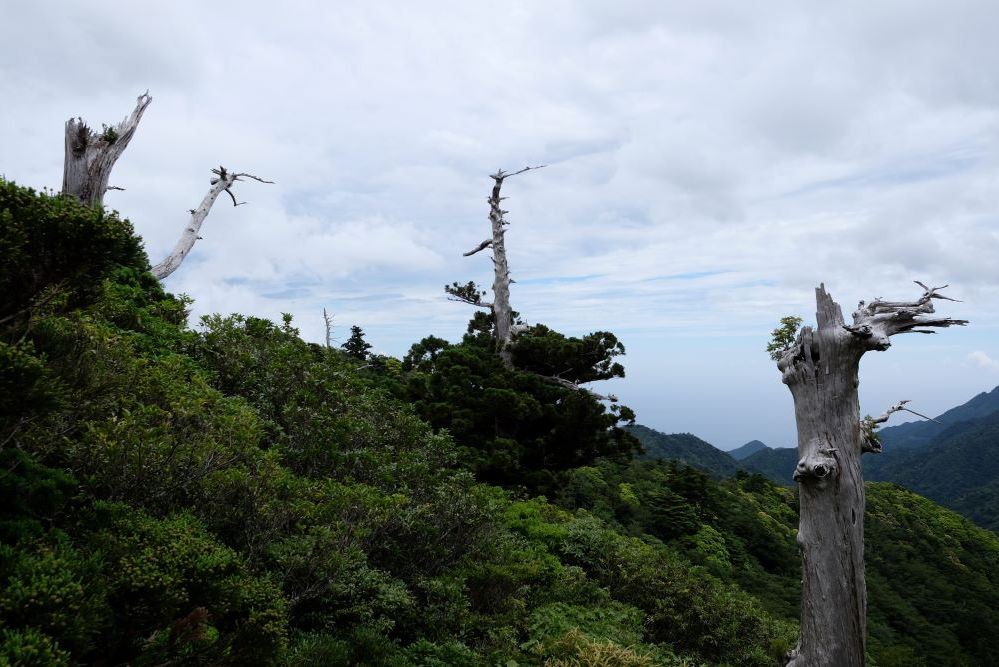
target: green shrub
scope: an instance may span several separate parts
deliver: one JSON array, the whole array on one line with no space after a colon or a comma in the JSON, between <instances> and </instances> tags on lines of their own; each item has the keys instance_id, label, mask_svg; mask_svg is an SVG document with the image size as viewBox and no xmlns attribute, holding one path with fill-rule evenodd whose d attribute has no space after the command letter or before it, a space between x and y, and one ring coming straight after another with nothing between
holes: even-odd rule
<instances>
[{"instance_id":1,"label":"green shrub","mask_svg":"<svg viewBox=\"0 0 999 667\"><path fill-rule=\"evenodd\" d=\"M62 667L70 664L70 654L64 650L50 637L36 629L28 627L16 630L8 628L0 628L0 667Z\"/></svg>"},{"instance_id":2,"label":"green shrub","mask_svg":"<svg viewBox=\"0 0 999 667\"><path fill-rule=\"evenodd\" d=\"M285 602L278 588L267 578L252 574L237 553L216 541L194 517L183 514L160 520L124 505L98 504L93 521L109 527L96 533L92 542L104 553L110 600L115 612L116 638L109 652L119 661L135 660L152 663L197 655L208 661L242 664L264 664L279 658L286 647L287 621Z\"/></svg>"},{"instance_id":3,"label":"green shrub","mask_svg":"<svg viewBox=\"0 0 999 667\"><path fill-rule=\"evenodd\" d=\"M0 320L27 310L44 292L58 286L68 294L68 306L73 307L90 302L101 288L102 282L121 266L148 270L148 261L130 223L100 208L84 207L72 198L38 193L0 179L0 257L4 258L0 274Z\"/></svg>"},{"instance_id":4,"label":"green shrub","mask_svg":"<svg viewBox=\"0 0 999 667\"><path fill-rule=\"evenodd\" d=\"M39 539L14 545L0 545L0 618L5 626L12 628L32 628L57 641L60 647L78 656L88 653L110 618L111 612L101 576L102 563L98 555L85 556L72 547L65 535L58 531L51 531Z\"/></svg>"}]
</instances>

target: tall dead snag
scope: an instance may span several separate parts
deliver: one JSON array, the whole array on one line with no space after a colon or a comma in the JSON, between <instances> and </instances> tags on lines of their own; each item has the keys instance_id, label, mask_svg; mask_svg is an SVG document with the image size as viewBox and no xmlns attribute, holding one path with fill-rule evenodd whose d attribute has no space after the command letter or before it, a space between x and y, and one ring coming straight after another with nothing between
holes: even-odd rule
<instances>
[{"instance_id":1,"label":"tall dead snag","mask_svg":"<svg viewBox=\"0 0 999 667\"><path fill-rule=\"evenodd\" d=\"M137 97L136 107L130 115L116 126L104 126L100 134L96 133L79 118L68 120L65 125L65 151L62 193L76 198L85 205L92 206L102 203L105 192L109 189L108 182L112 168L129 143L145 110L153 99L147 92Z\"/></svg>"},{"instance_id":2,"label":"tall dead snag","mask_svg":"<svg viewBox=\"0 0 999 667\"><path fill-rule=\"evenodd\" d=\"M230 172L221 166L211 172L216 175L211 180L211 186L198 208L190 210L191 218L174 248L163 261L152 267L151 272L158 280L163 280L177 269L192 248L196 241L201 238L198 234L203 222L208 215L217 197L224 191L231 197L234 207L246 202L238 202L230 188L235 182L248 178L265 183L274 183L250 174Z\"/></svg>"},{"instance_id":3,"label":"tall dead snag","mask_svg":"<svg viewBox=\"0 0 999 667\"><path fill-rule=\"evenodd\" d=\"M80 118L68 120L65 127L65 155L62 193L76 198L84 204L90 206L103 204L103 196L109 188L108 181L112 168L129 143L145 110L153 99L147 92L137 97L137 104L131 115L115 126L104 126L100 134L95 133ZM160 281L176 270L198 239L201 226L218 196L224 191L231 197L234 207L239 205L231 189L233 184L245 177L264 183L273 183L250 174L229 172L222 166L211 171L216 175L211 181L211 187L198 208L190 210L191 218L175 247L165 259L150 270Z\"/></svg>"},{"instance_id":4,"label":"tall dead snag","mask_svg":"<svg viewBox=\"0 0 999 667\"><path fill-rule=\"evenodd\" d=\"M528 166L516 172L508 173L501 170L490 176L495 182L488 200L490 206L489 217L492 236L462 255L468 257L488 248L492 248L494 269L494 280L492 288L494 297L492 303L483 302L473 283L463 286L454 285L444 288L454 298L477 306L490 308L494 319L495 335L498 352L506 367L512 367L512 353L510 346L515 330L513 311L510 302L510 275L505 246L505 228L509 224L503 217L508 211L501 209L501 202L506 198L501 196L501 190L505 179L532 170L542 168L544 165L533 167Z\"/></svg>"},{"instance_id":5,"label":"tall dead snag","mask_svg":"<svg viewBox=\"0 0 999 667\"><path fill-rule=\"evenodd\" d=\"M861 452L875 450L859 417L858 374L860 358L868 350L887 350L892 335L904 333L935 333L925 327L964 325L968 321L934 317L933 299L950 299L917 281L925 293L915 302L889 302L877 299L867 304L861 301L850 325L845 324L840 307L821 285L816 290L817 328L803 327L792 345L780 355L777 366L794 399L798 438L799 461L793 475L800 489L800 524L797 540L802 554L803 574L799 645L790 653L788 664L797 667L835 666L848 667L865 665L866 633L866 587L864 571L863 530L865 499L861 466ZM872 422L885 421L897 405Z\"/></svg>"}]
</instances>

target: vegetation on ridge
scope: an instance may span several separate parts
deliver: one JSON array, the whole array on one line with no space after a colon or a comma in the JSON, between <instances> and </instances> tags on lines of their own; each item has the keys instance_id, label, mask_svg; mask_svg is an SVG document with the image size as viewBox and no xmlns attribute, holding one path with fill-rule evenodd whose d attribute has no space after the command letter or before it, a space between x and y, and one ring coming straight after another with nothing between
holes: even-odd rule
<instances>
[{"instance_id":1,"label":"vegetation on ridge","mask_svg":"<svg viewBox=\"0 0 999 667\"><path fill-rule=\"evenodd\" d=\"M281 324L242 315L212 316L188 330L185 301L162 292L126 220L0 182L0 242L7 257L1 277L0 333L0 493L10 501L0 506L0 664L478 665L482 664L771 665L795 637L797 562L795 492L745 473L722 483L680 464L628 460L636 442L620 428L633 417L625 407L612 412L586 394L543 380L553 357L572 382L620 373L617 339L605 332L576 339L536 326L516 360L524 374L497 366L480 317L460 344L425 338L401 361L306 343L287 316ZM999 540L952 514L892 486L872 486L868 534L872 665L979 664L996 654Z\"/></svg>"}]
</instances>

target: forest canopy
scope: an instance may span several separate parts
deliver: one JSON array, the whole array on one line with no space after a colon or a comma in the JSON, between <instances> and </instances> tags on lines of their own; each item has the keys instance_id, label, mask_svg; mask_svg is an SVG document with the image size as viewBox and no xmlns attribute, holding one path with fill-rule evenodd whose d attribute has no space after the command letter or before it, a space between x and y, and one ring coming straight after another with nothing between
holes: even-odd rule
<instances>
[{"instance_id":1,"label":"forest canopy","mask_svg":"<svg viewBox=\"0 0 999 667\"><path fill-rule=\"evenodd\" d=\"M248 315L214 315L189 328L186 300L163 292L128 222L104 210L0 182L0 309L0 492L7 501L0 508L0 664L308 664L473 665L487 664L772 665L795 641L800 570L795 539L795 492L746 473L720 482L675 462L633 460L638 444L623 428L635 415L543 378L557 372L574 383L622 375L623 344L606 330L573 339L538 324L522 334L510 370L495 355L488 321L477 318L459 343L424 337L401 361L369 354L361 336L346 350L303 341L290 316L277 323ZM981 665L999 650L994 608L999 607L999 539L945 510L891 485L873 485L868 523L871 665Z\"/></svg>"}]
</instances>

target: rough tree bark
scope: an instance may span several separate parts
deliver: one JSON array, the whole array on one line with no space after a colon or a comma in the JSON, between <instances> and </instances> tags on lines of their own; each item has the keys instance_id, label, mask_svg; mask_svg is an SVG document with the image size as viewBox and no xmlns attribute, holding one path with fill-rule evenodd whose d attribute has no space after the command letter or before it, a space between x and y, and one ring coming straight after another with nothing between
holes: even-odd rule
<instances>
[{"instance_id":1,"label":"rough tree bark","mask_svg":"<svg viewBox=\"0 0 999 667\"><path fill-rule=\"evenodd\" d=\"M488 201L490 208L489 217L491 228L491 237L483 241L477 246L462 255L468 257L488 248L492 248L494 269L493 294L493 302L489 304L476 300L460 299L478 306L488 306L493 314L498 353L507 367L512 367L512 352L510 348L513 335L517 332L513 319L513 312L510 302L510 275L505 246L505 228L509 224L503 217L508 211L501 209L501 203L505 198L501 196L501 190L505 179L532 170L542 168L544 165L533 167L526 167L518 171L510 173L499 170L490 177L495 181Z\"/></svg>"},{"instance_id":2,"label":"rough tree bark","mask_svg":"<svg viewBox=\"0 0 999 667\"><path fill-rule=\"evenodd\" d=\"M102 205L104 195L108 189L123 189L109 187L108 182L112 169L132 138L144 112L152 100L147 91L138 97L136 107L130 115L119 124L111 127L105 126L100 134L95 133L79 118L68 120L65 127L65 152L62 194L75 197L87 206ZM230 172L223 167L212 170L216 177L211 180L211 187L198 208L190 210L191 218L175 247L165 259L150 270L160 281L175 271L198 239L201 226L218 196L224 191L231 197L234 207L239 205L231 189L233 184L245 177L264 183L273 183L250 174Z\"/></svg>"},{"instance_id":3,"label":"rough tree bark","mask_svg":"<svg viewBox=\"0 0 999 667\"><path fill-rule=\"evenodd\" d=\"M886 350L890 345L890 336L903 333L935 333L927 328L967 324L965 320L934 317L933 299L954 300L937 293L941 288L930 288L917 282L925 293L914 302L888 302L877 299L868 304L861 301L850 325L845 324L840 307L821 286L816 289L817 328L802 327L793 345L783 353L777 364L794 400L798 437L799 461L793 475L800 489L800 522L798 538L803 564L801 617L799 643L789 655L787 664L794 667L857 666L865 665L867 596L864 570L863 533L865 498L861 466L862 451L875 451L859 419L858 372L861 355L870 350ZM894 406L871 423L879 423L905 404Z\"/></svg>"},{"instance_id":4,"label":"rough tree bark","mask_svg":"<svg viewBox=\"0 0 999 667\"><path fill-rule=\"evenodd\" d=\"M152 101L148 91L138 97L136 106L132 113L116 126L106 127L98 135L79 118L68 120L65 125L65 151L62 193L76 198L87 206L102 204L105 192L109 189L108 181L112 168L129 143L145 110Z\"/></svg>"}]
</instances>

